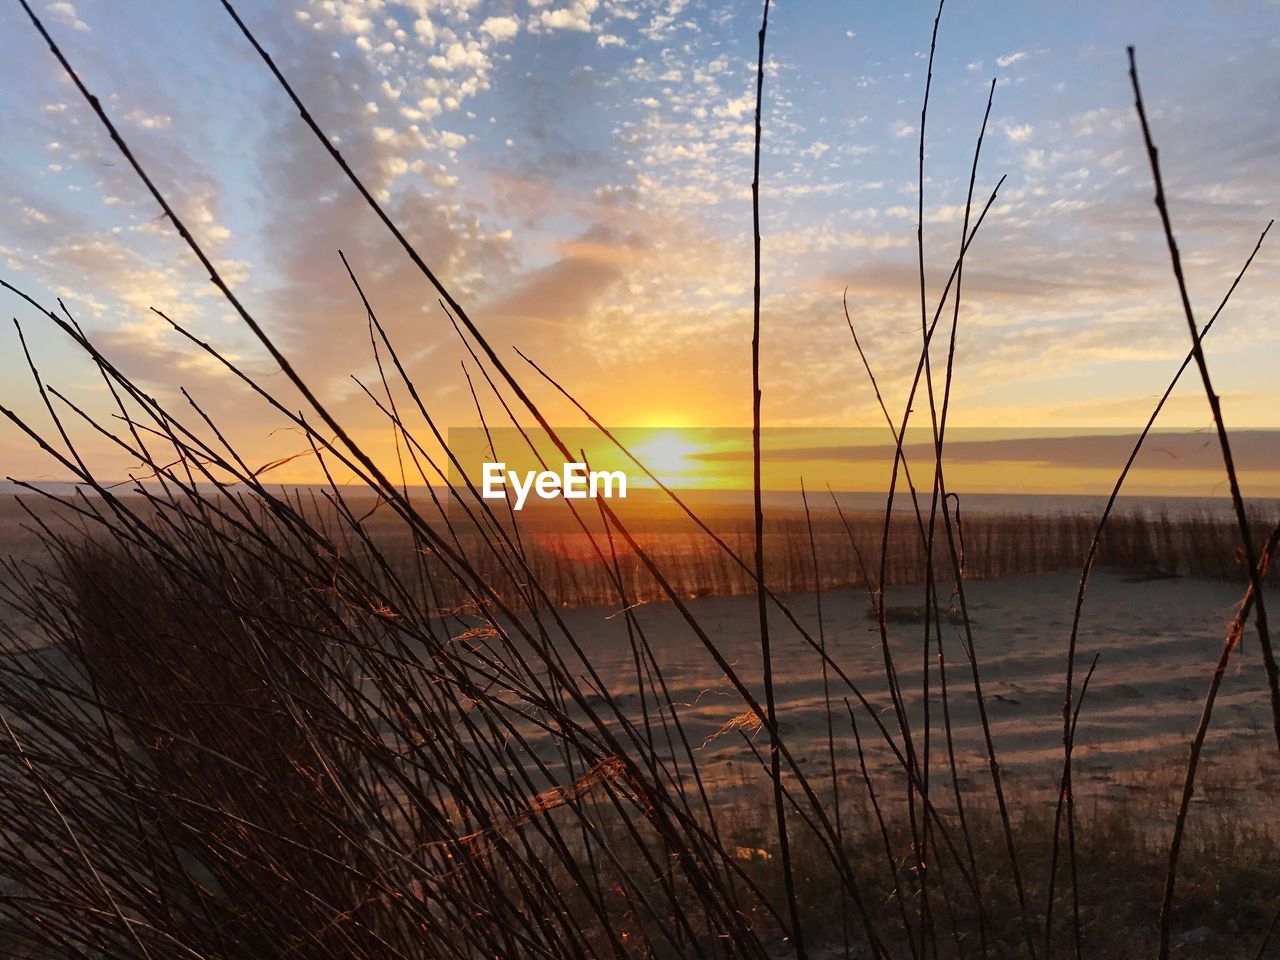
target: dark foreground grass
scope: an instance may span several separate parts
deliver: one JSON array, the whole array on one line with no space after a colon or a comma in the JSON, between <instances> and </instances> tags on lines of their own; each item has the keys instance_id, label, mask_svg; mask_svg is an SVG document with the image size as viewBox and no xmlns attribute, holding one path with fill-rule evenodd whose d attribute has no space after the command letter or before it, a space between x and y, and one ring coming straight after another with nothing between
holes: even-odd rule
<instances>
[{"instance_id":1,"label":"dark foreground grass","mask_svg":"<svg viewBox=\"0 0 1280 960\"><path fill-rule=\"evenodd\" d=\"M587 707L554 690L574 675L503 636L515 633L473 608L422 620L395 602L397 578L348 557L319 554L257 502L244 502L256 545L234 524L180 527L186 513L165 512L175 529L122 550L68 532L51 539L55 569L29 578L11 598L55 645L0 664L0 699L20 750L0 751L19 767L0 801L0 905L17 957L26 938L70 955L94 942L105 957L137 954L119 914L156 955L271 956L534 956L572 945L571 955L784 955L788 928L776 909L785 899L756 717L719 734L741 739L742 771L732 782L703 782L697 774L698 744L682 748L678 708L648 679L652 700L622 706L577 680L601 724L596 732L582 726ZM944 779L931 788L938 817L924 835L920 800L898 774L841 768L836 782L800 757L784 776L799 913L816 956L872 956L867 927L884 955L977 956L1021 956L1025 935L1000 813L984 791L963 777L964 820ZM1075 882L1067 857L1058 861L1051 956L1070 956L1078 895L1079 933L1090 957L1150 956L1166 867L1170 777L1160 777L1161 799L1089 800L1074 809ZM1181 957L1253 957L1280 900L1280 855L1274 819L1255 822L1232 803L1231 781L1206 776L1188 830L1172 927ZM1010 809L1031 923L1040 937L1045 928L1054 818L1040 783L1010 789ZM594 746L603 735L626 747L631 763ZM666 836L654 814L667 803L678 833ZM840 830L834 834L815 820L838 811ZM644 674L661 673L640 645ZM923 872L913 845L923 835Z\"/></svg>"},{"instance_id":2,"label":"dark foreground grass","mask_svg":"<svg viewBox=\"0 0 1280 960\"><path fill-rule=\"evenodd\" d=\"M1202 819L1183 853L1179 903L1172 918L1178 956L1202 958L1255 958L1275 913L1280 854L1274 823L1268 829L1253 825L1238 813L1227 811ZM1086 956L1116 960L1155 955L1159 944L1159 918L1148 905L1158 901L1165 882L1168 830L1152 825L1148 809L1137 799L1081 804L1077 809L1076 850L1082 947ZM850 857L876 901L879 924L895 933L887 940L899 955L911 955L894 889L911 890L914 865L909 840L895 848L897 871L887 871L880 836L867 828L876 822L866 805L854 805L845 818L858 832L850 837ZM816 944L824 944L830 956L841 956L842 928L836 881L820 851L803 842L797 846L798 880L807 928ZM1045 839L1024 843L1018 850L1030 880L1026 893L1038 907L1032 920L1044 926L1053 809L1013 800L1014 824L1018 837ZM983 956L978 914L953 890L938 899L935 937L940 957ZM1005 886L995 885L983 896L988 956L1022 956L1024 951L1018 904ZM988 873L1002 871L1007 857L998 811L986 805L969 809L967 818L976 861ZM756 852L752 868L763 886L777 881L761 856L770 856L768 824L744 811L732 836ZM1057 883L1053 956L1073 956L1069 868L1062 864ZM919 899L908 896L906 908L909 921L918 924ZM887 825L896 837L909 838L909 826L898 820ZM1263 957L1280 956L1280 947L1263 951ZM941 891L962 880L939 880Z\"/></svg>"},{"instance_id":3,"label":"dark foreground grass","mask_svg":"<svg viewBox=\"0 0 1280 960\"><path fill-rule=\"evenodd\" d=\"M0 875L6 877L7 956L136 955L127 935L109 921L115 909L138 925L139 939L158 955L183 955L168 938L216 956L540 955L539 938L571 937L575 955L623 953L670 957L727 952L698 885L715 879L766 956L786 953L784 929L768 905L785 902L768 794L760 777L709 785L710 807L701 809L692 783L678 801L701 831L716 830L720 865L703 877L682 872L675 851L645 817L644 782L628 783L625 768L596 763L566 730L558 747L502 729L500 717L532 708L517 698L470 700L441 681L483 671L489 656L435 653L437 665L423 658L418 636L484 646L473 618L413 625L352 603L337 585L359 574L345 566L329 583L307 567L302 549L273 572L242 553L221 554L215 543L182 541L168 560L185 573L68 538L54 579L32 584L31 597L53 590L58 605L35 603L27 612L59 635L59 646L0 673L0 700L40 777L22 778L1 798ZM935 897L925 915L901 779L883 776L870 781L853 768L841 773L842 855L834 859L802 798L791 808L794 875L801 917L815 956L868 956L861 923L874 924L884 953L903 957L936 941L938 957L1018 956L1024 938L1000 817L988 799L969 803L963 825L949 808L937 825L966 850L958 862L938 848L927 859ZM1174 930L1181 957L1254 957L1280 897L1280 855L1275 822L1252 823L1207 781L1183 851ZM1159 931L1152 907L1164 883L1168 827L1149 800L1082 802L1075 810L1075 853L1081 941L1092 958L1151 956ZM1015 791L1010 802L1032 920L1041 929L1051 856L1052 809ZM1070 956L1073 887L1065 860L1058 865L1053 956ZM657 737L647 760L679 797L681 751ZM457 732L478 711L498 721L506 743L487 742L482 728ZM96 943L77 945L76 929L96 916ZM702 921L667 941L659 930L681 919ZM104 871L100 890L84 874L85 861ZM611 717L611 727L639 721L632 710ZM823 787L817 798L829 813L837 804ZM46 788L58 806L40 802Z\"/></svg>"}]
</instances>

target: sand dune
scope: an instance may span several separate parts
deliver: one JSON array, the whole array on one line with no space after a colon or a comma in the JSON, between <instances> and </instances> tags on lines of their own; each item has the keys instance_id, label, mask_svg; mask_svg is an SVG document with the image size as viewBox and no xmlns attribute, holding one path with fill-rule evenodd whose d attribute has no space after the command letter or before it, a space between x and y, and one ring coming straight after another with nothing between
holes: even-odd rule
<instances>
[{"instance_id":1,"label":"sand dune","mask_svg":"<svg viewBox=\"0 0 1280 960\"><path fill-rule=\"evenodd\" d=\"M1138 788L1166 792L1176 782L1226 630L1243 590L1234 584L1186 579L1136 581L1100 571L1091 579L1079 641L1077 684L1096 653L1099 659L1080 720L1076 753L1078 789L1082 795L1116 796ZM994 743L1004 774L1023 791L1040 791L1052 801L1062 762L1063 675L1078 575L1055 573L969 583L966 589ZM1262 659L1248 633L1219 694L1206 754L1208 784L1215 768L1236 780L1243 769L1248 774L1234 792L1238 804L1263 804L1266 785L1278 779ZM637 620L655 653L692 744L702 744L745 707L672 605L655 602L636 609ZM826 708L823 700L820 658L780 614L772 619L776 685L782 728L795 753L826 766ZM828 647L849 677L883 713L885 724L897 735L877 629L865 591L840 590L823 595L823 627ZM638 686L624 619L613 610L596 608L560 611L612 693L640 716ZM961 627L949 622L942 629L956 759L965 782L989 776L970 668L961 640ZM695 599L690 607L745 682L759 691L760 656L754 597ZM917 750L923 750L922 623L892 623L889 640ZM722 786L756 778L757 762L737 731L714 739L702 749L704 773ZM936 651L930 646L930 766L936 778L947 773ZM875 738L870 720L858 715L871 767L886 774L896 768L892 753ZM814 597L796 594L785 598L808 631L818 636ZM855 763L848 720L835 729L841 764ZM887 599L896 612L919 603L919 587L891 591ZM850 690L833 675L829 685L837 707Z\"/></svg>"}]
</instances>

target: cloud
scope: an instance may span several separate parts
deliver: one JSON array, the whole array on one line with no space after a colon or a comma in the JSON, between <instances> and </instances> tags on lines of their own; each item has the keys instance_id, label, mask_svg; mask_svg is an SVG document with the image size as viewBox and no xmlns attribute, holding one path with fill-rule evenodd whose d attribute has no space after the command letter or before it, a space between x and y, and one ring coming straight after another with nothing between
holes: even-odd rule
<instances>
[{"instance_id":1,"label":"cloud","mask_svg":"<svg viewBox=\"0 0 1280 960\"><path fill-rule=\"evenodd\" d=\"M553 10L540 12L538 18L540 25L549 30L566 30L588 32L592 30L592 15L599 6L599 0L575 0L570 5Z\"/></svg>"},{"instance_id":2,"label":"cloud","mask_svg":"<svg viewBox=\"0 0 1280 960\"><path fill-rule=\"evenodd\" d=\"M1003 127L1005 135L1011 142L1017 143L1021 143L1029 140L1034 131L1034 127L1030 124L1023 124L1017 125L1006 123Z\"/></svg>"},{"instance_id":3,"label":"cloud","mask_svg":"<svg viewBox=\"0 0 1280 960\"><path fill-rule=\"evenodd\" d=\"M78 15L75 6L65 0L48 4L47 9L49 13L53 15L62 23L79 31L88 32L90 28Z\"/></svg>"},{"instance_id":4,"label":"cloud","mask_svg":"<svg viewBox=\"0 0 1280 960\"><path fill-rule=\"evenodd\" d=\"M444 71L471 70L479 72L487 71L491 63L483 47L476 41L464 43L456 41L449 44L443 55L434 55L427 60L428 64L435 69Z\"/></svg>"},{"instance_id":5,"label":"cloud","mask_svg":"<svg viewBox=\"0 0 1280 960\"><path fill-rule=\"evenodd\" d=\"M435 27L431 20L425 17L420 17L415 20L413 25L415 34L424 41L427 45L434 45L437 38Z\"/></svg>"},{"instance_id":6,"label":"cloud","mask_svg":"<svg viewBox=\"0 0 1280 960\"><path fill-rule=\"evenodd\" d=\"M561 343L557 340L547 341L546 325L576 327L590 315L609 289L621 280L623 272L620 266L605 257L570 255L525 277L510 294L488 305L484 314L492 321L519 327L524 346L543 352L550 346L558 353Z\"/></svg>"},{"instance_id":7,"label":"cloud","mask_svg":"<svg viewBox=\"0 0 1280 960\"><path fill-rule=\"evenodd\" d=\"M965 439L963 429L949 436L945 456L950 465L1016 463L1059 468L1113 468L1124 463L1132 450L1138 434L1113 433L991 439ZM1219 472L1222 467L1221 452L1213 436L1203 432L1149 433L1134 466L1139 469ZM856 443L841 445L767 448L762 455L765 460L792 462L826 461L883 463L893 458L895 446L887 443ZM1238 447L1240 455L1235 464L1240 470L1274 471L1280 460L1280 430L1239 430L1232 433L1233 454ZM732 449L695 453L691 458L705 462L735 462L752 458L751 450ZM927 461L935 456L932 444L908 442L902 449L909 462Z\"/></svg>"},{"instance_id":8,"label":"cloud","mask_svg":"<svg viewBox=\"0 0 1280 960\"><path fill-rule=\"evenodd\" d=\"M712 112L716 117L737 119L755 111L756 99L754 93L743 93L745 94L714 107Z\"/></svg>"},{"instance_id":9,"label":"cloud","mask_svg":"<svg viewBox=\"0 0 1280 960\"><path fill-rule=\"evenodd\" d=\"M487 18L480 26L481 32L486 33L498 42L510 40L518 34L520 27L520 21L514 16L497 16Z\"/></svg>"},{"instance_id":10,"label":"cloud","mask_svg":"<svg viewBox=\"0 0 1280 960\"><path fill-rule=\"evenodd\" d=\"M998 57L996 61L998 66L1002 68L1006 68L1023 61L1027 59L1029 55L1026 51L1018 51Z\"/></svg>"},{"instance_id":11,"label":"cloud","mask_svg":"<svg viewBox=\"0 0 1280 960\"><path fill-rule=\"evenodd\" d=\"M151 130L168 129L172 124L172 119L169 115L159 114L150 114L142 110L136 109L125 114L125 119L135 126L145 129Z\"/></svg>"}]
</instances>

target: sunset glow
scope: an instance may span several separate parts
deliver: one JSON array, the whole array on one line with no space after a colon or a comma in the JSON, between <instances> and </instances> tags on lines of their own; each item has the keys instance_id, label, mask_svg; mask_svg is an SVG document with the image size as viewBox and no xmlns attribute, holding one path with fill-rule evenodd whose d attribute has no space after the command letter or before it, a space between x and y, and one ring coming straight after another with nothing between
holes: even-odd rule
<instances>
[{"instance_id":1,"label":"sunset glow","mask_svg":"<svg viewBox=\"0 0 1280 960\"><path fill-rule=\"evenodd\" d=\"M751 183L755 16L716 2L542 3L437 0L260 1L244 11L335 143L513 369L527 371L513 345L566 385L599 421L639 431L676 424L685 432L750 423ZM1188 347L1133 118L1123 48L1132 41L1144 53L1194 305L1202 321L1212 312L1280 198L1274 173L1280 100L1266 84L1280 22L1275 4L1212 8L1179 2L1137 11L1093 1L1053 10L1008 3L951 10L938 44L924 201L925 266L932 298L940 290L956 251L973 148L992 78L997 85L975 189L981 199L1005 176L965 268L950 424L968 427L1138 428ZM458 374L471 359L426 282L334 167L215 7L85 0L48 5L55 34L108 97L108 110L253 315L367 448L395 470L396 440L361 388L379 382L362 306L337 256L342 249L441 429L477 425L477 401L492 426L507 426L505 412L473 368L476 401ZM779 4L768 58L762 163L762 414L766 427L881 430L884 418L845 325L843 295L891 412L901 416L920 351L914 164L928 20L915 4L859 7L827 1ZM281 460L281 417L150 309L154 305L260 377L279 377L277 365L224 305L51 59L18 30L1 32L0 52L24 84L0 91L8 124L4 275L48 304L60 296L97 345L162 399L189 392L256 463ZM1280 277L1267 244L1206 344L1232 428L1277 426ZM88 411L111 409L99 379L60 331L12 299L43 377ZM738 488L741 470L667 434L636 449L662 477L684 486ZM37 422L45 416L12 332L0 359L0 402ZM799 476L848 488L884 482L884 472L812 463L765 469L767 486L793 488ZM17 477L60 479L64 471L3 421L0 462ZM1210 421L1202 390L1188 376L1167 404L1160 425L1202 430ZM529 390L551 423L582 424L577 408L540 380ZM137 464L86 429L83 447L122 478ZM1052 475L973 469L975 482L1054 484ZM322 474L305 456L270 471L279 482L315 482ZM1104 477L1060 471L1062 488L1106 486Z\"/></svg>"},{"instance_id":2,"label":"sunset glow","mask_svg":"<svg viewBox=\"0 0 1280 960\"><path fill-rule=\"evenodd\" d=\"M669 487L699 486L701 478L696 473L697 465L692 458L705 450L680 432L673 430L656 433L651 439L632 446L631 451L644 467L653 474L660 483ZM654 485L648 478L644 477L644 482Z\"/></svg>"}]
</instances>

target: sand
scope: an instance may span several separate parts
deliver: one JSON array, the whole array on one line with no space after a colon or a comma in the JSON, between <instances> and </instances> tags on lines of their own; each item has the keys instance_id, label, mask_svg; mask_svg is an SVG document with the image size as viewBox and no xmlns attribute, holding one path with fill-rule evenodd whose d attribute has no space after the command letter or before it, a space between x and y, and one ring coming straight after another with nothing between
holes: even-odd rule
<instances>
[{"instance_id":1,"label":"sand","mask_svg":"<svg viewBox=\"0 0 1280 960\"><path fill-rule=\"evenodd\" d=\"M1226 630L1244 590L1240 585L1190 579L1131 580L1102 570L1090 580L1077 657L1078 684L1096 653L1100 656L1080 719L1075 755L1077 791L1083 796L1120 798L1145 791L1162 807L1171 802ZM966 589L993 740L1002 770L1021 799L1054 800L1062 764L1062 714L1065 662L1078 574L1063 572L968 583ZM1259 813L1272 811L1266 797L1280 781L1264 672L1256 636L1249 632L1223 680L1205 753L1199 799L1224 799ZM745 706L671 604L651 602L636 610L693 744L702 744ZM776 693L782 730L795 754L826 769L826 716L819 656L779 614L772 621ZM842 590L823 594L823 632L833 656L897 735L877 628L866 591ZM969 663L960 640L961 627L948 621L943 629L953 736L963 783L989 795L990 780ZM623 620L614 608L560 611L611 692L639 716L636 678ZM760 691L760 657L755 597L693 599L688 607L751 689ZM917 750L923 750L922 623L896 622L890 626L890 642ZM704 775L721 787L759 779L759 765L737 731L715 738L699 751ZM935 777L946 776L946 755L936 659L930 649L931 768ZM843 682L831 676L840 764L854 763L849 720L842 699L852 694ZM922 590L918 587L890 591L888 601L900 621L917 612ZM813 595L789 595L783 599L816 638L817 618ZM896 765L883 743L867 747L871 768L887 773ZM857 716L865 742L878 739L868 716Z\"/></svg>"}]
</instances>

